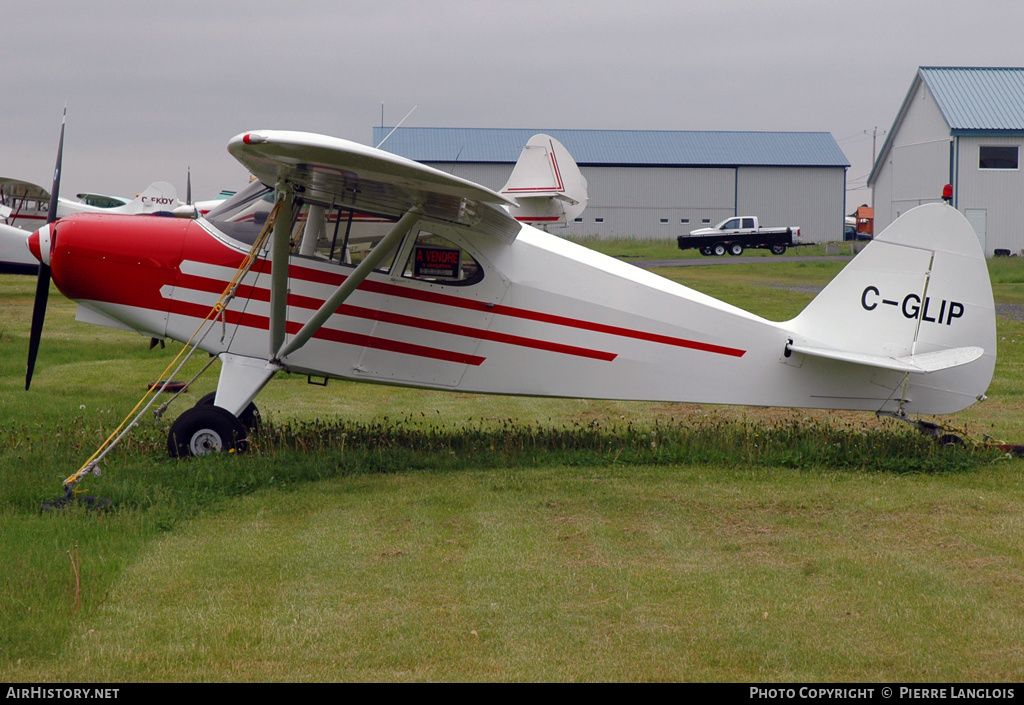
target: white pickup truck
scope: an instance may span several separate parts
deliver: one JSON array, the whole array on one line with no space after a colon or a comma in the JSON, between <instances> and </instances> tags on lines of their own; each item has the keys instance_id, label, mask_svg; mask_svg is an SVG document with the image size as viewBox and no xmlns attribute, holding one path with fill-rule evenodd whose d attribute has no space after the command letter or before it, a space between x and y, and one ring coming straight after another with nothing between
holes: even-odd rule
<instances>
[{"instance_id":1,"label":"white pickup truck","mask_svg":"<svg viewBox=\"0 0 1024 705\"><path fill-rule=\"evenodd\" d=\"M756 216L739 216L726 219L713 228L704 228L691 231L690 236L678 236L677 241L680 249L699 249L704 256L721 256L727 253L738 256L747 248L768 249L774 254L781 255L790 247L805 244L797 241L800 235L800 227L761 227Z\"/></svg>"}]
</instances>

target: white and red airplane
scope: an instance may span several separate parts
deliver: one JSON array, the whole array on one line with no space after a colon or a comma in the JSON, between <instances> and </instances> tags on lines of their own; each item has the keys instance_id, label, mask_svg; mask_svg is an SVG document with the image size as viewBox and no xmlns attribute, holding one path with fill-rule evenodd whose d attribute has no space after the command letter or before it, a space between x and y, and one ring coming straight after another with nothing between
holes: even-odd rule
<instances>
[{"instance_id":1,"label":"white and red airplane","mask_svg":"<svg viewBox=\"0 0 1024 705\"><path fill-rule=\"evenodd\" d=\"M74 213L94 213L145 214L172 210L180 205L175 187L165 182L155 182L133 199L92 193L77 193L77 200L58 198L58 219ZM50 195L43 187L16 179L0 177L0 223L32 232L44 224L48 213Z\"/></svg>"},{"instance_id":2,"label":"white and red airplane","mask_svg":"<svg viewBox=\"0 0 1024 705\"><path fill-rule=\"evenodd\" d=\"M173 218L73 214L32 234L29 247L63 294L79 303L79 319L138 331L147 336L188 341L254 248L257 255L200 346L223 363L215 396L180 415L170 428L168 450L179 457L244 446L253 400L279 370L326 378L480 393L863 410L900 415L953 413L982 399L993 375L996 352L995 312L985 259L973 230L964 217L947 204L923 205L903 215L864 249L796 318L771 322L667 279L556 237L516 220L520 196L500 193L392 154L341 139L299 132L260 130L236 135L227 148L258 179L203 217ZM390 221L388 232L355 257L346 243L347 224L360 213ZM45 304L45 288L40 285L30 351L28 388ZM541 193L562 203L581 200L581 194ZM559 152L561 177L571 168ZM547 208L534 206L533 215L546 219Z\"/></svg>"}]
</instances>

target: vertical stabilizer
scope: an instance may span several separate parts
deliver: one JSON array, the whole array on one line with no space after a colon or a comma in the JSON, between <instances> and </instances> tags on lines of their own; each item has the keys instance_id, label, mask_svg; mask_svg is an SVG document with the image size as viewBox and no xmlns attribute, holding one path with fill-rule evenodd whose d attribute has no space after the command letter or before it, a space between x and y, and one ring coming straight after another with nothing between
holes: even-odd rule
<instances>
[{"instance_id":1,"label":"vertical stabilizer","mask_svg":"<svg viewBox=\"0 0 1024 705\"><path fill-rule=\"evenodd\" d=\"M519 221L539 226L550 225L563 225L577 218L585 210L588 200L587 183L575 161L562 144L548 135L538 134L532 137L524 148L505 187L501 190L501 194L515 199L520 207L512 209L512 215Z\"/></svg>"},{"instance_id":2,"label":"vertical stabilizer","mask_svg":"<svg viewBox=\"0 0 1024 705\"><path fill-rule=\"evenodd\" d=\"M910 383L905 393L910 411L914 402L941 395L971 400L984 394L994 371L996 348L995 309L986 261L974 230L960 212L945 204L926 204L905 213L873 241L823 290L799 316L783 325L791 331L793 355L804 354L894 370L905 369L910 375Z\"/></svg>"},{"instance_id":3,"label":"vertical stabilizer","mask_svg":"<svg viewBox=\"0 0 1024 705\"><path fill-rule=\"evenodd\" d=\"M134 214L145 214L163 211L171 211L179 205L176 189L170 184L166 182L155 182L126 206L124 212Z\"/></svg>"}]
</instances>

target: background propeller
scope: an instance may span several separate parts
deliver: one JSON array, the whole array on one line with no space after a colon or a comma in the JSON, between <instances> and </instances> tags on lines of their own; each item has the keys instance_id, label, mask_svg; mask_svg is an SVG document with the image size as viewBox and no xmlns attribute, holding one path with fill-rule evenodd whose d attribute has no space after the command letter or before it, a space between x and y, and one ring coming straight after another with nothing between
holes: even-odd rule
<instances>
[{"instance_id":1,"label":"background propeller","mask_svg":"<svg viewBox=\"0 0 1024 705\"><path fill-rule=\"evenodd\" d=\"M39 267L31 327L25 389L29 389L38 352L41 336L50 286L51 272L49 264L41 260ZM47 218L45 227L50 227L57 218L57 213L62 162L62 156L66 117L66 106L65 106L61 129L53 181L51 189ZM51 239L56 236L51 235Z\"/></svg>"}]
</instances>

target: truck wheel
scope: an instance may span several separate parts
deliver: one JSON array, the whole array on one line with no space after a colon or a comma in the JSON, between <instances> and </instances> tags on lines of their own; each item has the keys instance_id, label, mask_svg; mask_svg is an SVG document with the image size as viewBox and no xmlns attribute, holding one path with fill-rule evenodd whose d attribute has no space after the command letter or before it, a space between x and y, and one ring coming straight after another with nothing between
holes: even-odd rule
<instances>
[{"instance_id":1,"label":"truck wheel","mask_svg":"<svg viewBox=\"0 0 1024 705\"><path fill-rule=\"evenodd\" d=\"M741 243L731 243L729 246L729 254L732 256L739 256L743 254L744 248Z\"/></svg>"},{"instance_id":2,"label":"truck wheel","mask_svg":"<svg viewBox=\"0 0 1024 705\"><path fill-rule=\"evenodd\" d=\"M727 251L725 243L716 243L713 247L713 254L716 256L724 256Z\"/></svg>"},{"instance_id":3,"label":"truck wheel","mask_svg":"<svg viewBox=\"0 0 1024 705\"><path fill-rule=\"evenodd\" d=\"M787 249L785 245L781 244L775 244L771 246L771 250L772 254L777 255L781 255L785 253Z\"/></svg>"},{"instance_id":4,"label":"truck wheel","mask_svg":"<svg viewBox=\"0 0 1024 705\"><path fill-rule=\"evenodd\" d=\"M704 256L710 256L713 254L712 249L710 246L705 246L700 248L700 253Z\"/></svg>"}]
</instances>

